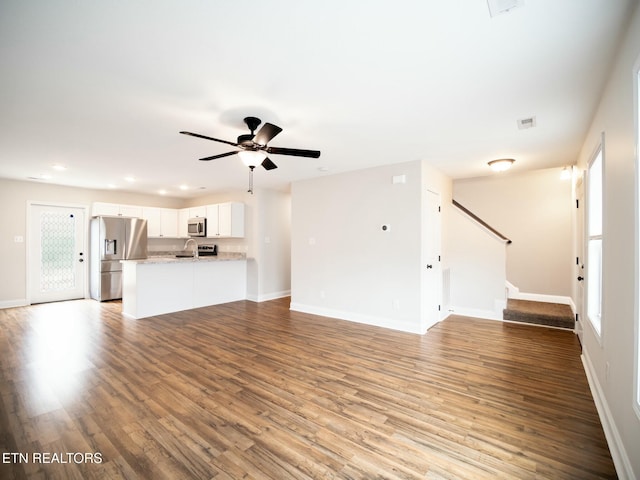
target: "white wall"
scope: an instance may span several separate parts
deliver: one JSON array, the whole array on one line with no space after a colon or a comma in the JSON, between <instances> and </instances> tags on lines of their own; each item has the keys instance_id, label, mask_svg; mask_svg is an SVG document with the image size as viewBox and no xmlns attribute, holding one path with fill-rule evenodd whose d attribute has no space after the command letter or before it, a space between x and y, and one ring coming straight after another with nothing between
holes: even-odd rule
<instances>
[{"instance_id":1,"label":"white wall","mask_svg":"<svg viewBox=\"0 0 640 480\"><path fill-rule=\"evenodd\" d=\"M291 198L289 193L263 189L256 189L254 206L256 213L254 220L252 249L254 253L249 262L249 271L256 276L248 293L248 298L255 301L262 301L290 295L291 289Z\"/></svg>"},{"instance_id":2,"label":"white wall","mask_svg":"<svg viewBox=\"0 0 640 480\"><path fill-rule=\"evenodd\" d=\"M498 320L502 319L502 310L506 305L505 284L506 274L506 245L504 241L499 239L453 205L448 205L451 212L449 223L450 237L448 243L450 257L451 313Z\"/></svg>"},{"instance_id":3,"label":"white wall","mask_svg":"<svg viewBox=\"0 0 640 480\"><path fill-rule=\"evenodd\" d=\"M402 330L421 333L422 298L421 285L422 253L422 163L416 161L296 182L292 186L292 309ZM399 175L405 175L406 183L392 184L392 178ZM384 223L391 227L388 231L381 230Z\"/></svg>"},{"instance_id":4,"label":"white wall","mask_svg":"<svg viewBox=\"0 0 640 480\"><path fill-rule=\"evenodd\" d=\"M484 177L454 181L454 198L460 203L501 233L514 242L507 247L506 279L524 293L571 298L574 273L575 258L573 254L572 220L573 210L571 181L560 179L561 167L520 173L498 174ZM567 160L568 164L575 162Z\"/></svg>"},{"instance_id":5,"label":"white wall","mask_svg":"<svg viewBox=\"0 0 640 480\"><path fill-rule=\"evenodd\" d=\"M26 276L26 249L27 243L26 232L27 202L37 201L73 204L90 208L93 202L108 202L135 205L176 208L234 201L244 202L245 206L245 239L215 239L221 251L237 251L246 252L248 257L248 289L250 299L259 301L290 294L290 194L281 192L257 190L253 196L245 192L226 192L189 199L181 199L108 190L96 190L0 179L0 200L2 207L0 214L0 261L3 266L3 273L0 277L0 307L23 305L27 297ZM180 249L184 244L184 239L150 239L150 251ZM14 243L14 236L23 236L25 243ZM213 243L214 239L199 239L199 243ZM270 244L265 243L266 236L270 237Z\"/></svg>"},{"instance_id":6,"label":"white wall","mask_svg":"<svg viewBox=\"0 0 640 480\"><path fill-rule=\"evenodd\" d=\"M255 188L253 194L243 191L220 192L190 200L188 206L194 206L232 201L245 203L245 239L217 239L216 242L223 251L244 251L247 255L247 298L253 301L263 301L290 295L291 287L291 267L290 263L291 253L290 236L291 214L291 195L287 192L267 189Z\"/></svg>"},{"instance_id":7,"label":"white wall","mask_svg":"<svg viewBox=\"0 0 640 480\"><path fill-rule=\"evenodd\" d=\"M586 137L579 159L579 166L584 170L600 139L601 133L605 133L604 158L603 266L602 344L586 320L583 324L583 358L609 443L620 478L640 478L640 413L633 410L636 367L634 344L638 334L638 320L634 308L638 301L638 282L635 276L636 254L638 209L636 201L636 179L638 174L637 141L634 111L635 70L640 66L640 8L636 7L604 93Z\"/></svg>"},{"instance_id":8,"label":"white wall","mask_svg":"<svg viewBox=\"0 0 640 480\"><path fill-rule=\"evenodd\" d=\"M104 190L94 190L60 186L43 183L0 179L0 242L0 263L4 272L0 276L0 306L23 305L27 298L26 281L26 254L27 240L26 235L27 201L54 202L72 204L89 208L93 202L106 202L174 208L181 208L183 200L179 199ZM14 243L14 236L23 236L25 243Z\"/></svg>"}]
</instances>

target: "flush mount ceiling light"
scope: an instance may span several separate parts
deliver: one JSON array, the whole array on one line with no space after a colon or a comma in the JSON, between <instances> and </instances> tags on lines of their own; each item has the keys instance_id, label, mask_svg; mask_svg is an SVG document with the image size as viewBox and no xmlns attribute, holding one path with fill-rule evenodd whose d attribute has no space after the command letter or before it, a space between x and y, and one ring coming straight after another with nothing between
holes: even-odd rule
<instances>
[{"instance_id":1,"label":"flush mount ceiling light","mask_svg":"<svg viewBox=\"0 0 640 480\"><path fill-rule=\"evenodd\" d=\"M495 171L499 172L504 171L509 169L515 161L515 159L509 158L499 159L493 160L488 162L488 165Z\"/></svg>"},{"instance_id":2,"label":"flush mount ceiling light","mask_svg":"<svg viewBox=\"0 0 640 480\"><path fill-rule=\"evenodd\" d=\"M487 0L490 16L494 17L501 14L508 13L513 9L524 5L524 0Z\"/></svg>"}]
</instances>

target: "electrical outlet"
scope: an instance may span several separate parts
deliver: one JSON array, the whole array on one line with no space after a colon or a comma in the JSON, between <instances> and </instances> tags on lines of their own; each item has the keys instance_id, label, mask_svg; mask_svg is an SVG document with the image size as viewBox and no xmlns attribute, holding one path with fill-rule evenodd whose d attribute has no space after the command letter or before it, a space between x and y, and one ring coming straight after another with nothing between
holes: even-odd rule
<instances>
[{"instance_id":1,"label":"electrical outlet","mask_svg":"<svg viewBox=\"0 0 640 480\"><path fill-rule=\"evenodd\" d=\"M24 237L21 235L18 235L14 236L14 243L24 243Z\"/></svg>"}]
</instances>

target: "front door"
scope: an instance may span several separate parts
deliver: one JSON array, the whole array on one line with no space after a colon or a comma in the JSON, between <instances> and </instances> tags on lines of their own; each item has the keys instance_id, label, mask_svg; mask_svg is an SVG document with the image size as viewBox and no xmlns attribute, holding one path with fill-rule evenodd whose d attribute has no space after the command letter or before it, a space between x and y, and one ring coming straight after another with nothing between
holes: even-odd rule
<instances>
[{"instance_id":1,"label":"front door","mask_svg":"<svg viewBox=\"0 0 640 480\"><path fill-rule=\"evenodd\" d=\"M28 246L29 250L29 303L39 303L84 298L86 282L86 239L85 208L34 203L30 205Z\"/></svg>"}]
</instances>

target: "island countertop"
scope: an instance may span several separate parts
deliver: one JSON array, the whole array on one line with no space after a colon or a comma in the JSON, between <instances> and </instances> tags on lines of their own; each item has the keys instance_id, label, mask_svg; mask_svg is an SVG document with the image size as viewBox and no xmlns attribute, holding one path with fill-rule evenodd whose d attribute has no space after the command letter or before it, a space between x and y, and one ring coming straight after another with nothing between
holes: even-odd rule
<instances>
[{"instance_id":1,"label":"island countertop","mask_svg":"<svg viewBox=\"0 0 640 480\"><path fill-rule=\"evenodd\" d=\"M152 264L179 263L209 262L222 261L229 261L246 260L246 254L242 253L226 252L222 252L217 255L213 256L185 257L177 257L175 255L168 255L150 256L145 259L141 259L121 260L121 263Z\"/></svg>"}]
</instances>

